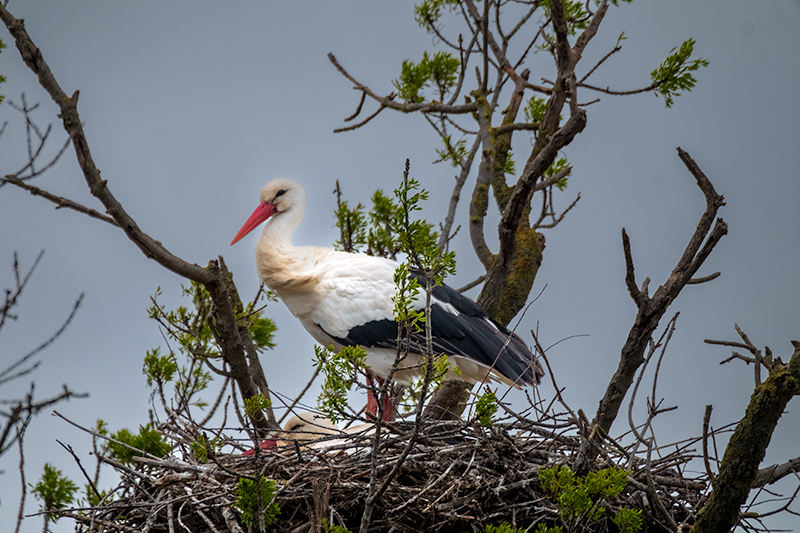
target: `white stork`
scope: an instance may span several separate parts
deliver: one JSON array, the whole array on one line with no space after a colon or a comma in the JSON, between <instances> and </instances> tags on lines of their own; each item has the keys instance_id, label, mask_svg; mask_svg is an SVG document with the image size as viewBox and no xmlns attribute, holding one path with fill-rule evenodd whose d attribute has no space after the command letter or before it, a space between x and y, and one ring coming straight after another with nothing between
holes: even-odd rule
<instances>
[{"instance_id":1,"label":"white stork","mask_svg":"<svg viewBox=\"0 0 800 533\"><path fill-rule=\"evenodd\" d=\"M285 447L295 442L303 447L316 448L320 445L309 444L328 436L341 434L336 425L323 415L305 412L293 416L285 423L282 430L259 443L259 449L266 450ZM251 456L256 454L255 449L244 451L243 456Z\"/></svg>"},{"instance_id":2,"label":"white stork","mask_svg":"<svg viewBox=\"0 0 800 533\"><path fill-rule=\"evenodd\" d=\"M258 240L255 251L258 274L268 288L274 291L318 343L340 349L344 346L361 345L367 353L366 363L374 376L385 377L389 374L397 353L397 325L393 317L393 296L397 293L393 277L398 264L389 259L316 247L292 245L292 236L303 218L306 205L305 191L297 182L287 179L275 179L261 190L259 205L233 239L231 246L269 218ZM432 289L431 320L434 352L447 354L449 362L460 370L459 374L452 373L447 377L474 383L490 378L516 387L538 384L544 374L541 364L517 335L491 320L480 306L446 285ZM402 362L392 378L405 385L418 373L425 356L411 352ZM423 333L412 341L412 345L425 346ZM424 294L417 303L418 309L424 308ZM367 408L374 417L375 401ZM383 412L390 421L394 413Z\"/></svg>"}]
</instances>

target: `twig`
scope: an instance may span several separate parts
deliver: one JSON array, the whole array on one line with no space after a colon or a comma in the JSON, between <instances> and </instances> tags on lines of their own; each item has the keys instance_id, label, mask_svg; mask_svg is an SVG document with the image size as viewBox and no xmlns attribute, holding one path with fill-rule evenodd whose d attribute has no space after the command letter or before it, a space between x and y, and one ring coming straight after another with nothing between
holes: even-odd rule
<instances>
[{"instance_id":1,"label":"twig","mask_svg":"<svg viewBox=\"0 0 800 533\"><path fill-rule=\"evenodd\" d=\"M27 485L25 479L24 462L24 448L23 444L24 434L24 427L22 428L16 428L17 433L16 434L19 452L19 461L18 466L20 474L21 491L16 523L14 533L19 533L20 528L24 517L24 508L27 491Z\"/></svg>"},{"instance_id":2,"label":"twig","mask_svg":"<svg viewBox=\"0 0 800 533\"><path fill-rule=\"evenodd\" d=\"M102 496L95 485L95 484L86 471L83 466L80 460L70 445L66 445L62 442L56 438L56 442L64 448L72 456L88 483L95 495L97 496L98 500L102 499Z\"/></svg>"},{"instance_id":3,"label":"twig","mask_svg":"<svg viewBox=\"0 0 800 533\"><path fill-rule=\"evenodd\" d=\"M4 181L27 191L32 195L41 197L56 205L56 209L67 208L87 215L88 216L118 227L120 226L114 219L95 210L82 205L66 198L57 196L42 189L24 182L15 175L4 175Z\"/></svg>"},{"instance_id":4,"label":"twig","mask_svg":"<svg viewBox=\"0 0 800 533\"><path fill-rule=\"evenodd\" d=\"M709 429L711 414L713 409L713 405L706 405L703 419L702 434L702 445L704 466L710 483L713 487L714 479L714 474L711 468L709 455L708 444Z\"/></svg>"}]
</instances>

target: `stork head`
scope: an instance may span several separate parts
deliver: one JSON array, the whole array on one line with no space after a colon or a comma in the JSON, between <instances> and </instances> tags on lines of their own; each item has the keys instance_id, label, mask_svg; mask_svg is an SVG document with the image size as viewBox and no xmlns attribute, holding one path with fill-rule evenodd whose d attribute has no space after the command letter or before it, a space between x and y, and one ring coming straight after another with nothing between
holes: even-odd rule
<instances>
[{"instance_id":1,"label":"stork head","mask_svg":"<svg viewBox=\"0 0 800 533\"><path fill-rule=\"evenodd\" d=\"M306 443L319 439L323 436L337 434L339 431L336 425L334 424L324 415L305 412L292 417L284 424L284 440Z\"/></svg>"},{"instance_id":2,"label":"stork head","mask_svg":"<svg viewBox=\"0 0 800 533\"><path fill-rule=\"evenodd\" d=\"M231 242L232 246L261 224L274 215L276 216L290 211L303 210L305 205L305 194L303 188L295 181L283 178L270 181L261 191L259 205L247 220Z\"/></svg>"}]
</instances>

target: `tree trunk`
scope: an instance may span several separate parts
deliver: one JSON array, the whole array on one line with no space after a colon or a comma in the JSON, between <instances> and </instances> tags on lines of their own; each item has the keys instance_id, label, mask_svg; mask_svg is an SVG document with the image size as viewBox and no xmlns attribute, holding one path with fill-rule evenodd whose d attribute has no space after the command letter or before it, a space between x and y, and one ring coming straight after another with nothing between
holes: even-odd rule
<instances>
[{"instance_id":1,"label":"tree trunk","mask_svg":"<svg viewBox=\"0 0 800 533\"><path fill-rule=\"evenodd\" d=\"M719 472L713 482L713 490L707 502L700 511L696 522L689 533L726 533L732 530L739 520L741 507L746 501L760 464L764 457L772 435L787 403L795 395L800 394L800 343L793 341L795 349L789 364L773 371L765 382L757 386L752 396L744 417L737 426L725 451Z\"/></svg>"}]
</instances>

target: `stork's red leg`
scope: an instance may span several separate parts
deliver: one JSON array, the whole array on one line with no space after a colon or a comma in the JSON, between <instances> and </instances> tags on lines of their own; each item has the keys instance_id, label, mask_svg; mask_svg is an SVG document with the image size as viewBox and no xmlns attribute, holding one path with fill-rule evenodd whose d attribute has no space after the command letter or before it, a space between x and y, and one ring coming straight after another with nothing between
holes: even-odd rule
<instances>
[{"instance_id":1,"label":"stork's red leg","mask_svg":"<svg viewBox=\"0 0 800 533\"><path fill-rule=\"evenodd\" d=\"M373 392L373 377L377 384L377 388L379 388L383 385L384 381L381 377L374 376L371 372L367 371L367 401L366 412L369 417L373 418L377 418L378 406L377 400ZM393 421L395 416L394 405L393 407L388 390L384 397L383 406L383 421Z\"/></svg>"}]
</instances>

